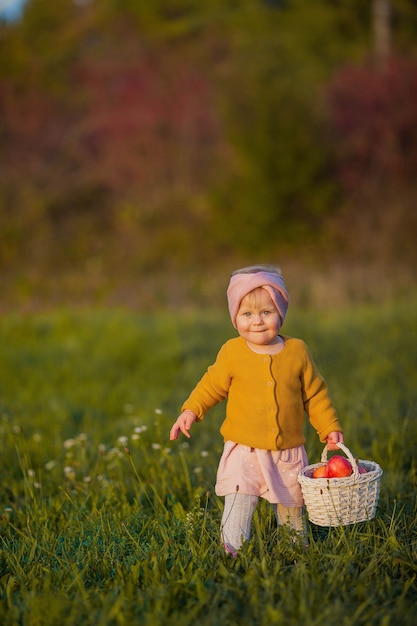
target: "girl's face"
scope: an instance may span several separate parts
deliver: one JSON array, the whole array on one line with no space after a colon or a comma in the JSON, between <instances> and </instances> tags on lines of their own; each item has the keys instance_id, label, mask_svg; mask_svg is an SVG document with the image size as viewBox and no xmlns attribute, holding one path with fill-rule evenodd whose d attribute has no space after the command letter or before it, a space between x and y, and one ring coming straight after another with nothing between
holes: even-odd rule
<instances>
[{"instance_id":1,"label":"girl's face","mask_svg":"<svg viewBox=\"0 0 417 626\"><path fill-rule=\"evenodd\" d=\"M278 336L280 328L280 317L278 312L269 293L264 288L257 288L246 296L242 301L236 317L236 323L237 329L241 337L245 339L249 346L265 346L281 342Z\"/></svg>"}]
</instances>

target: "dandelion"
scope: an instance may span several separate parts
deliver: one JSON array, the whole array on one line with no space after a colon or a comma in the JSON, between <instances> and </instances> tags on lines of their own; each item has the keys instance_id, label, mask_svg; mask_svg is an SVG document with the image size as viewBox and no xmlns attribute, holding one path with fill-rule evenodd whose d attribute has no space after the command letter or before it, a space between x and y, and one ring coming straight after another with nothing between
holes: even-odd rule
<instances>
[{"instance_id":1,"label":"dandelion","mask_svg":"<svg viewBox=\"0 0 417 626\"><path fill-rule=\"evenodd\" d=\"M182 442L178 447L182 450L187 449L189 447L189 443L187 442Z\"/></svg>"},{"instance_id":2,"label":"dandelion","mask_svg":"<svg viewBox=\"0 0 417 626\"><path fill-rule=\"evenodd\" d=\"M64 475L68 478L72 479L75 478L75 473L74 468L70 466L66 466L65 468L64 466Z\"/></svg>"},{"instance_id":3,"label":"dandelion","mask_svg":"<svg viewBox=\"0 0 417 626\"><path fill-rule=\"evenodd\" d=\"M21 426L16 424L14 426L13 424L12 431L16 434L20 434L22 431Z\"/></svg>"},{"instance_id":4,"label":"dandelion","mask_svg":"<svg viewBox=\"0 0 417 626\"><path fill-rule=\"evenodd\" d=\"M140 435L136 433L134 433L131 437L132 441L136 441L140 439Z\"/></svg>"},{"instance_id":5,"label":"dandelion","mask_svg":"<svg viewBox=\"0 0 417 626\"><path fill-rule=\"evenodd\" d=\"M160 415L163 413L162 409L158 408L155 409L155 414Z\"/></svg>"},{"instance_id":6,"label":"dandelion","mask_svg":"<svg viewBox=\"0 0 417 626\"><path fill-rule=\"evenodd\" d=\"M83 478L83 482L88 483L90 483L92 479L91 478L90 476L84 476Z\"/></svg>"},{"instance_id":7,"label":"dandelion","mask_svg":"<svg viewBox=\"0 0 417 626\"><path fill-rule=\"evenodd\" d=\"M202 472L202 467L195 467L194 469L193 467L193 472L196 474L198 474Z\"/></svg>"},{"instance_id":8,"label":"dandelion","mask_svg":"<svg viewBox=\"0 0 417 626\"><path fill-rule=\"evenodd\" d=\"M33 440L38 443L42 441L42 435L39 433L34 433L33 436Z\"/></svg>"},{"instance_id":9,"label":"dandelion","mask_svg":"<svg viewBox=\"0 0 417 626\"><path fill-rule=\"evenodd\" d=\"M200 452L200 456L203 457L207 457L209 456L209 452L205 450L204 450Z\"/></svg>"},{"instance_id":10,"label":"dandelion","mask_svg":"<svg viewBox=\"0 0 417 626\"><path fill-rule=\"evenodd\" d=\"M161 448L161 444L157 443L152 443L152 449L155 450L160 450Z\"/></svg>"},{"instance_id":11,"label":"dandelion","mask_svg":"<svg viewBox=\"0 0 417 626\"><path fill-rule=\"evenodd\" d=\"M99 443L98 450L100 455L104 455L105 454L107 449L105 444L101 443L100 445Z\"/></svg>"},{"instance_id":12,"label":"dandelion","mask_svg":"<svg viewBox=\"0 0 417 626\"><path fill-rule=\"evenodd\" d=\"M65 449L70 449L76 445L76 443L75 439L71 438L66 440L65 440L63 445Z\"/></svg>"},{"instance_id":13,"label":"dandelion","mask_svg":"<svg viewBox=\"0 0 417 626\"><path fill-rule=\"evenodd\" d=\"M118 437L117 441L120 446L127 446L128 442L128 437L126 436L122 436Z\"/></svg>"},{"instance_id":14,"label":"dandelion","mask_svg":"<svg viewBox=\"0 0 417 626\"><path fill-rule=\"evenodd\" d=\"M33 478L35 477L35 471L32 469L28 469L28 477Z\"/></svg>"},{"instance_id":15,"label":"dandelion","mask_svg":"<svg viewBox=\"0 0 417 626\"><path fill-rule=\"evenodd\" d=\"M52 460L45 464L45 469L48 471L50 471L56 467L57 463L56 461Z\"/></svg>"},{"instance_id":16,"label":"dandelion","mask_svg":"<svg viewBox=\"0 0 417 626\"><path fill-rule=\"evenodd\" d=\"M34 488L39 489L37 490L41 489L41 483L35 481L33 484Z\"/></svg>"},{"instance_id":17,"label":"dandelion","mask_svg":"<svg viewBox=\"0 0 417 626\"><path fill-rule=\"evenodd\" d=\"M147 430L147 426L146 425L142 425L134 428L134 432L137 434L141 434L141 433L146 431Z\"/></svg>"}]
</instances>

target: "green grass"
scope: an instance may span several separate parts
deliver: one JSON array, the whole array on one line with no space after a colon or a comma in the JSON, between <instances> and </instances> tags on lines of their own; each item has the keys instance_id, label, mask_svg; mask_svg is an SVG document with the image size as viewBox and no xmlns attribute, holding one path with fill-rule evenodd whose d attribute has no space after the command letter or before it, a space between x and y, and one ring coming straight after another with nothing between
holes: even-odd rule
<instances>
[{"instance_id":1,"label":"green grass","mask_svg":"<svg viewBox=\"0 0 417 626\"><path fill-rule=\"evenodd\" d=\"M417 618L417 515L416 494L417 402L417 300L413 298L407 303L330 313L291 311L284 331L305 339L327 381L345 429L345 440L353 455L378 462L384 470L377 516L369 522L327 530L309 526L310 550L300 550L276 529L271 510L262 501L255 516L252 539L234 560L225 556L217 538L222 502L214 496L213 488L222 442L218 431L225 407L216 407L202 425L193 426L191 441L169 442L168 435L181 403L232 330L226 314L148 315L119 310L66 312L34 316L8 316L0 319L0 462L2 483L0 506L0 623L4 626L105 626L174 624L180 626L193 624L310 626L413 625ZM306 425L307 447L311 463L319 460L322 448L314 432Z\"/></svg>"}]
</instances>

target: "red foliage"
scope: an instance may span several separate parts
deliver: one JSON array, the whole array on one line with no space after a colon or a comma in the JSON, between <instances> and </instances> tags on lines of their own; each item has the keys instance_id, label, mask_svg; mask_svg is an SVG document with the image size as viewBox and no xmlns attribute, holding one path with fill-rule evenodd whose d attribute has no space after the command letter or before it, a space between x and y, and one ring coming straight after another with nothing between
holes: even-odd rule
<instances>
[{"instance_id":1,"label":"red foliage","mask_svg":"<svg viewBox=\"0 0 417 626\"><path fill-rule=\"evenodd\" d=\"M38 178L41 185L43 184L43 174L45 166L49 166L49 161L60 134L53 121L59 119L60 115L56 102L37 86L29 84L24 89L8 81L4 81L0 88L1 145L0 154L2 165L0 179L14 177L21 178L22 170L27 175Z\"/></svg>"},{"instance_id":2,"label":"red foliage","mask_svg":"<svg viewBox=\"0 0 417 626\"><path fill-rule=\"evenodd\" d=\"M21 179L29 179L39 191L43 190L50 197L77 197L77 189L104 189L116 195L127 192L146 194L147 187L167 187L173 183L199 186L213 163L212 150L219 136L213 111L208 81L190 65L178 59L160 59L150 53L136 56L128 65L124 58L91 59L68 69L66 84L68 90L62 93L47 89L37 80L29 80L22 85L12 81L0 84L0 158L3 163L0 180L16 187Z\"/></svg>"},{"instance_id":3,"label":"red foliage","mask_svg":"<svg viewBox=\"0 0 417 626\"><path fill-rule=\"evenodd\" d=\"M328 98L330 119L336 135L339 177L346 190L351 192L368 184L386 184L395 185L414 182L417 167L417 64L414 60L400 59L393 59L383 67L365 66L349 66L339 72L328 89Z\"/></svg>"},{"instance_id":4,"label":"red foliage","mask_svg":"<svg viewBox=\"0 0 417 626\"><path fill-rule=\"evenodd\" d=\"M215 141L216 127L209 103L208 84L202 76L183 64L174 64L165 59L163 63L149 55L128 66L117 61L85 66L79 70L80 81L87 95L87 104L83 119L83 130L80 138L85 160L95 177L102 178L114 189L129 187L135 188L157 182L166 182L180 175L195 181L199 179L209 153L206 149Z\"/></svg>"}]
</instances>

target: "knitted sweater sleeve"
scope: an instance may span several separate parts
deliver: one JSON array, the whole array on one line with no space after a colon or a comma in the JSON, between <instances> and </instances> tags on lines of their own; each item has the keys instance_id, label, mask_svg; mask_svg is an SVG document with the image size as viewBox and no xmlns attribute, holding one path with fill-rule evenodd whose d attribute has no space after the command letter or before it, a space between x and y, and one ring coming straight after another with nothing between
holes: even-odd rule
<instances>
[{"instance_id":1,"label":"knitted sweater sleeve","mask_svg":"<svg viewBox=\"0 0 417 626\"><path fill-rule=\"evenodd\" d=\"M197 417L197 421L202 421L209 409L227 398L230 385L231 377L228 366L227 347L225 343L220 350L217 356L215 363L209 366L206 372L197 384L186 401L184 403L182 407L183 411L187 409L192 411Z\"/></svg>"},{"instance_id":2,"label":"knitted sweater sleeve","mask_svg":"<svg viewBox=\"0 0 417 626\"><path fill-rule=\"evenodd\" d=\"M321 442L325 442L329 433L335 431L342 432L342 428L338 420L335 408L331 399L326 382L319 372L315 363L307 347L306 346L305 359L305 365L302 377L303 399L305 410L310 422L317 432Z\"/></svg>"}]
</instances>

